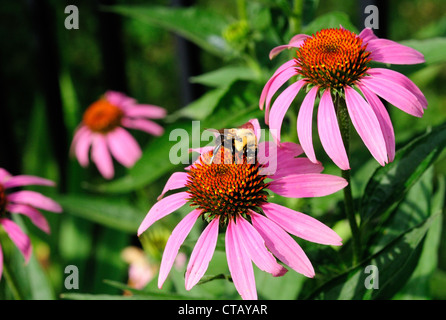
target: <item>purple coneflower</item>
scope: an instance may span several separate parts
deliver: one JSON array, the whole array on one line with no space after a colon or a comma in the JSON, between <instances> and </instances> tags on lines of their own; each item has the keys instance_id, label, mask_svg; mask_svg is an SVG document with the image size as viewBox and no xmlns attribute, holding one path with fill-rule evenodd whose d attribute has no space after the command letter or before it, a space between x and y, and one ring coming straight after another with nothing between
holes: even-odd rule
<instances>
[{"instance_id":1,"label":"purple coneflower","mask_svg":"<svg viewBox=\"0 0 446 320\"><path fill-rule=\"evenodd\" d=\"M84 167L88 166L89 162L89 152L91 146L91 156L93 161L104 178L109 179L113 178L114 174L114 170L112 156L120 163L126 167L132 167L141 156L142 152L135 138L123 127L140 130L156 136L162 135L164 130L160 125L148 119L158 119L166 117L166 110L158 106L141 104L137 104L136 100L121 93L113 91L107 91L103 97L88 107L83 116L83 121L76 131L72 143L72 150L75 154L80 164Z\"/></svg>"},{"instance_id":2,"label":"purple coneflower","mask_svg":"<svg viewBox=\"0 0 446 320\"><path fill-rule=\"evenodd\" d=\"M292 143L282 143L279 147L268 142L260 142L258 146L258 159L253 163L238 159L232 163L225 162L226 159L232 159L233 153L223 146L216 155L221 157L220 161L215 161L212 148L202 148L200 158L183 172L174 172L167 182L158 202L152 207L138 229L139 236L155 222L187 204L195 208L182 219L174 229L167 243L163 254L158 281L159 288L161 288L173 264L180 247L199 217L208 223L198 240L190 256L185 277L185 286L188 291L204 276L215 249L219 230L226 229L225 244L228 265L235 287L243 299L257 299L257 295L252 262L262 270L279 277L288 271L277 259L294 270L308 277L313 277L315 273L312 264L302 249L290 234L309 241L327 245L341 245L342 239L330 228L316 219L307 215L269 201L269 191L287 197L317 197L331 194L345 187L347 183L344 179L333 175L321 174L323 168L320 163L312 163L306 158L298 157L303 151L299 145ZM277 168L274 173L266 168L266 156L270 147L277 147L277 159L268 159L276 162ZM162 198L166 192L182 188L185 190ZM253 129L257 137L260 130Z\"/></svg>"},{"instance_id":3,"label":"purple coneflower","mask_svg":"<svg viewBox=\"0 0 446 320\"><path fill-rule=\"evenodd\" d=\"M312 141L312 119L315 100L318 94L320 99L317 115L318 132L322 146L334 163L343 170L350 169L348 156L343 142L337 117L340 106L345 99L347 111L353 125L366 146L374 157L381 165L393 161L395 154L395 137L390 117L379 96L406 113L421 118L428 103L418 87L408 78L400 73L384 68L370 68L369 63L373 61L392 64L416 64L424 62L424 57L420 52L390 40L377 38L370 29L366 28L358 35L341 27L337 29L324 29L311 36L300 34L294 36L288 44L276 47L270 53L270 59L286 48L297 48L296 57L280 66L264 87L259 102L260 109L265 108L265 120L271 129L276 129L275 141L280 141L280 129L286 112L297 94L303 89L306 93L298 114L297 123L297 132L300 143L310 161L317 162ZM277 98L270 109L271 100L278 89L294 76L297 76L297 81L288 86Z\"/></svg>"},{"instance_id":4,"label":"purple coneflower","mask_svg":"<svg viewBox=\"0 0 446 320\"><path fill-rule=\"evenodd\" d=\"M30 185L55 186L54 182L40 177L25 175L12 176L9 172L0 167L0 224L23 255L26 263L28 262L32 251L31 243L29 238L11 218L11 214L22 214L28 217L33 224L48 234L50 229L47 221L44 216L40 213L38 209L59 213L62 211L61 206L51 199L35 191L22 190L10 192L10 189ZM3 268L3 256L0 244L0 277L1 279Z\"/></svg>"}]
</instances>

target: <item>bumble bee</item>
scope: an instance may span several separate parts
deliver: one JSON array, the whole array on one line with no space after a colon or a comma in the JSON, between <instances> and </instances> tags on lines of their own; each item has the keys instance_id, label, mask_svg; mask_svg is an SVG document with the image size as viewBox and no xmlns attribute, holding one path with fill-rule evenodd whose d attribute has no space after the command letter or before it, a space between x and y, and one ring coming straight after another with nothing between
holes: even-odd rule
<instances>
[{"instance_id":1,"label":"bumble bee","mask_svg":"<svg viewBox=\"0 0 446 320\"><path fill-rule=\"evenodd\" d=\"M217 140L210 163L211 165L213 162L215 157L219 151L221 147L228 149L232 152L233 157L232 159L232 163L236 163L236 160L240 159L245 160L246 158L246 163L254 165L257 151L257 138L254 132L254 128L251 123L247 123L237 128L222 129L217 131L219 135L217 138ZM236 157L237 154L241 157Z\"/></svg>"}]
</instances>

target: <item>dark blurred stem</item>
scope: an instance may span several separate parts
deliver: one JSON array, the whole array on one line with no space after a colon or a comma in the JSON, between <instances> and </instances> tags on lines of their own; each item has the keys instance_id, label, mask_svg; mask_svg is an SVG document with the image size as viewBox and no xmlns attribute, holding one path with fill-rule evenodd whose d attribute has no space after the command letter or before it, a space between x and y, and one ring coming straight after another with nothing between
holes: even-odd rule
<instances>
[{"instance_id":1,"label":"dark blurred stem","mask_svg":"<svg viewBox=\"0 0 446 320\"><path fill-rule=\"evenodd\" d=\"M352 194L351 183L351 179L350 170L341 170L342 177L348 182L348 185L343 189L344 193L344 201L345 211L350 227L352 234L353 263L354 265L358 262L360 255L360 238L359 229L356 221L354 203ZM335 106L336 110L342 138L346 151L348 158L349 156L350 125L349 118L347 108L344 100L336 93L335 100Z\"/></svg>"}]
</instances>

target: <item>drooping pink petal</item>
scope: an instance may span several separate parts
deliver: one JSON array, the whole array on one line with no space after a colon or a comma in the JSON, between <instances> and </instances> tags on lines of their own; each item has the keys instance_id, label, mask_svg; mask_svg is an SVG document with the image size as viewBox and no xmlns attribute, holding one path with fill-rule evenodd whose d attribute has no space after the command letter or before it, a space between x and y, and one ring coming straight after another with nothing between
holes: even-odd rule
<instances>
[{"instance_id":1,"label":"drooping pink petal","mask_svg":"<svg viewBox=\"0 0 446 320\"><path fill-rule=\"evenodd\" d=\"M109 132L106 136L107 143L111 153L116 160L123 165L129 168L133 166L141 157L142 153L141 149L138 144L134 137L127 131L120 127L116 127L113 131Z\"/></svg>"},{"instance_id":2,"label":"drooping pink petal","mask_svg":"<svg viewBox=\"0 0 446 320\"><path fill-rule=\"evenodd\" d=\"M29 261L32 251L30 239L20 228L16 223L11 220L4 218L0 218L0 226L1 224L9 237L14 243L23 255L25 259L25 264Z\"/></svg>"},{"instance_id":3,"label":"drooping pink petal","mask_svg":"<svg viewBox=\"0 0 446 320\"><path fill-rule=\"evenodd\" d=\"M138 229L138 236L140 235L155 222L173 212L183 206L187 201L189 194L185 192L181 192L169 196L160 200L160 201L156 202L153 206L149 211Z\"/></svg>"},{"instance_id":4,"label":"drooping pink petal","mask_svg":"<svg viewBox=\"0 0 446 320\"><path fill-rule=\"evenodd\" d=\"M376 94L389 102L398 108L407 113L414 116L418 117L422 117L424 111L423 105L419 101L415 95L408 90L402 86L390 80L383 78L376 78L376 76L366 76L360 80L360 84L361 83Z\"/></svg>"},{"instance_id":5,"label":"drooping pink petal","mask_svg":"<svg viewBox=\"0 0 446 320\"><path fill-rule=\"evenodd\" d=\"M256 264L258 268L271 274L276 277L284 275L288 270L279 264L277 262L273 255L266 249L264 240L254 227L247 221L243 217L239 217L233 225L233 231L239 243L242 243L251 260Z\"/></svg>"},{"instance_id":6,"label":"drooping pink petal","mask_svg":"<svg viewBox=\"0 0 446 320\"><path fill-rule=\"evenodd\" d=\"M310 261L302 249L292 237L276 224L276 223L253 211L250 211L252 222L254 227L259 233L265 241L267 248L281 261L297 272L311 278L314 277L315 273Z\"/></svg>"},{"instance_id":7,"label":"drooping pink petal","mask_svg":"<svg viewBox=\"0 0 446 320\"><path fill-rule=\"evenodd\" d=\"M74 152L81 166L85 167L88 166L89 162L89 152L92 141L93 133L85 127L82 127L86 129L84 130L79 129L78 134L79 135L76 135L72 145L74 149Z\"/></svg>"},{"instance_id":8,"label":"drooping pink petal","mask_svg":"<svg viewBox=\"0 0 446 320\"><path fill-rule=\"evenodd\" d=\"M34 225L46 233L50 234L50 228L48 223L45 217L36 209L35 208L28 205L18 204L9 203L8 205L7 203L6 209L8 212L22 214L26 215L31 221Z\"/></svg>"},{"instance_id":9,"label":"drooping pink petal","mask_svg":"<svg viewBox=\"0 0 446 320\"><path fill-rule=\"evenodd\" d=\"M171 190L173 190L185 187L186 184L188 180L189 174L185 172L176 172L171 175L163 189L160 195L157 199L158 200L159 200L163 197L165 193Z\"/></svg>"},{"instance_id":10,"label":"drooping pink petal","mask_svg":"<svg viewBox=\"0 0 446 320\"><path fill-rule=\"evenodd\" d=\"M39 193L34 191L23 190L19 191L9 194L7 197L8 202L12 202L14 203L28 205L45 210L58 213L62 212L62 207L58 203L51 199Z\"/></svg>"},{"instance_id":11,"label":"drooping pink petal","mask_svg":"<svg viewBox=\"0 0 446 320\"><path fill-rule=\"evenodd\" d=\"M315 86L308 92L303 101L300 107L297 120L297 132L300 143L306 155L312 162L317 163L317 160L314 151L312 139L312 132L313 114L315 98L319 87Z\"/></svg>"},{"instance_id":12,"label":"drooping pink petal","mask_svg":"<svg viewBox=\"0 0 446 320\"><path fill-rule=\"evenodd\" d=\"M385 39L372 39L367 42L367 51L371 51L370 58L375 61L384 63L397 64L415 64L424 63L425 61L423 54L416 50L407 46L405 46L391 40Z\"/></svg>"},{"instance_id":13,"label":"drooping pink petal","mask_svg":"<svg viewBox=\"0 0 446 320\"><path fill-rule=\"evenodd\" d=\"M346 180L337 176L325 174L310 173L308 174L302 174L290 175L271 181L268 188L272 191L280 195L287 197L299 198L312 197L319 197L328 195L343 189L348 184Z\"/></svg>"},{"instance_id":14,"label":"drooping pink petal","mask_svg":"<svg viewBox=\"0 0 446 320\"><path fill-rule=\"evenodd\" d=\"M262 205L263 211L268 218L276 223L286 231L305 240L326 245L333 245L337 246L342 245L342 240L336 232L318 220L308 215L301 213L280 205L272 203L266 203Z\"/></svg>"},{"instance_id":15,"label":"drooping pink petal","mask_svg":"<svg viewBox=\"0 0 446 320\"><path fill-rule=\"evenodd\" d=\"M400 85L405 88L414 95L415 95L422 107L426 110L428 103L425 97L419 88L409 78L404 75L400 73L390 69L378 68L371 68L366 72L370 75L382 79L394 81L396 84Z\"/></svg>"},{"instance_id":16,"label":"drooping pink petal","mask_svg":"<svg viewBox=\"0 0 446 320\"><path fill-rule=\"evenodd\" d=\"M231 218L229 221L225 237L225 243L227 260L232 279L237 290L244 300L257 300L257 295L254 274L252 263L250 258L243 245L237 241L233 228L234 223Z\"/></svg>"},{"instance_id":17,"label":"drooping pink petal","mask_svg":"<svg viewBox=\"0 0 446 320\"><path fill-rule=\"evenodd\" d=\"M158 280L158 286L161 290L163 284L167 277L171 269L180 248L202 211L195 209L183 218L174 229L167 242L164 250L160 267L159 275Z\"/></svg>"},{"instance_id":18,"label":"drooping pink petal","mask_svg":"<svg viewBox=\"0 0 446 320\"><path fill-rule=\"evenodd\" d=\"M333 102L331 96L330 90L326 89L322 95L318 109L317 124L318 122L318 131L321 143L324 149L336 165L343 170L348 170L350 169L348 157L344 145L340 131Z\"/></svg>"},{"instance_id":19,"label":"drooping pink petal","mask_svg":"<svg viewBox=\"0 0 446 320\"><path fill-rule=\"evenodd\" d=\"M267 95L270 94L270 96L274 95L274 94L280 86L276 86L275 90L270 88L274 83L276 80L277 76L286 70L293 70L293 66L295 66L295 62L294 59L292 59L281 65L267 82L262 90L259 101L259 107L262 111L263 109Z\"/></svg>"},{"instance_id":20,"label":"drooping pink petal","mask_svg":"<svg viewBox=\"0 0 446 320\"><path fill-rule=\"evenodd\" d=\"M375 113L371 107L363 98L360 94L356 92L353 88L346 86L344 90L345 90L346 103L349 115L353 125L366 146L369 150L374 158L383 166L388 162L388 159L386 145L381 127Z\"/></svg>"},{"instance_id":21,"label":"drooping pink petal","mask_svg":"<svg viewBox=\"0 0 446 320\"><path fill-rule=\"evenodd\" d=\"M107 141L104 135L100 134L95 134L92 141L92 153L91 151L92 160L96 165L99 171L104 178L109 179L113 178L114 174L113 160L112 159L107 145Z\"/></svg>"},{"instance_id":22,"label":"drooping pink petal","mask_svg":"<svg viewBox=\"0 0 446 320\"><path fill-rule=\"evenodd\" d=\"M288 158L280 161L280 165L278 165L277 169L274 174L269 174L269 178L274 179L279 179L291 175L313 173L321 173L324 168L320 162L315 163L311 162L308 158L298 157L300 158Z\"/></svg>"},{"instance_id":23,"label":"drooping pink petal","mask_svg":"<svg viewBox=\"0 0 446 320\"><path fill-rule=\"evenodd\" d=\"M156 136L161 136L164 132L164 128L160 125L150 120L148 120L140 118L136 119L124 118L122 120L122 125L128 128L140 130Z\"/></svg>"},{"instance_id":24,"label":"drooping pink petal","mask_svg":"<svg viewBox=\"0 0 446 320\"><path fill-rule=\"evenodd\" d=\"M219 223L219 219L213 219L204 230L198 239L196 244L192 252L187 268L185 276L185 286L186 290L190 290L194 286L195 286L205 273L208 267L210 261L214 253L217 241L218 235Z\"/></svg>"},{"instance_id":25,"label":"drooping pink petal","mask_svg":"<svg viewBox=\"0 0 446 320\"><path fill-rule=\"evenodd\" d=\"M300 47L309 36L305 34L298 34L294 36L293 37L287 45L281 45L276 47L271 50L269 54L269 58L272 59L276 56L281 52L286 49L292 48L296 48Z\"/></svg>"},{"instance_id":26,"label":"drooping pink petal","mask_svg":"<svg viewBox=\"0 0 446 320\"><path fill-rule=\"evenodd\" d=\"M12 188L30 185L54 186L56 185L53 181L35 176L25 175L18 175L12 177L6 181L3 185L6 188Z\"/></svg>"},{"instance_id":27,"label":"drooping pink petal","mask_svg":"<svg viewBox=\"0 0 446 320\"><path fill-rule=\"evenodd\" d=\"M256 119L251 119L245 124L240 127L245 128L253 129L255 135L257 140L257 142L259 142L261 138L261 129L259 121L255 118ZM252 125L252 128L250 128L250 126L248 124Z\"/></svg>"},{"instance_id":28,"label":"drooping pink petal","mask_svg":"<svg viewBox=\"0 0 446 320\"><path fill-rule=\"evenodd\" d=\"M306 84L303 80L299 80L288 87L279 95L273 104L269 117L269 124L270 132L277 144L281 143L280 142L280 133L283 120L286 112L294 99L299 92L302 86Z\"/></svg>"},{"instance_id":29,"label":"drooping pink petal","mask_svg":"<svg viewBox=\"0 0 446 320\"><path fill-rule=\"evenodd\" d=\"M358 83L358 86L375 113L380 124L383 134L384 140L385 140L389 163L393 161L395 156L395 137L392 123L389 115L385 107L379 98L366 87Z\"/></svg>"},{"instance_id":30,"label":"drooping pink petal","mask_svg":"<svg viewBox=\"0 0 446 320\"><path fill-rule=\"evenodd\" d=\"M166 109L163 108L158 106L152 105L139 104L125 110L125 114L127 117L138 118L142 117L152 119L160 119L165 117L167 113Z\"/></svg>"}]
</instances>

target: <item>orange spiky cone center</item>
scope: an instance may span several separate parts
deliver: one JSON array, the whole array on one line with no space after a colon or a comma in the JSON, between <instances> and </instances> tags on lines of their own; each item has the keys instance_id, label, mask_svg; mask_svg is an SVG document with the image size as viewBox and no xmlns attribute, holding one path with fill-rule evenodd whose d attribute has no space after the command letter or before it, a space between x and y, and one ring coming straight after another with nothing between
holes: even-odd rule
<instances>
[{"instance_id":1,"label":"orange spiky cone center","mask_svg":"<svg viewBox=\"0 0 446 320\"><path fill-rule=\"evenodd\" d=\"M89 106L85 112L83 116L83 121L86 126L91 130L95 132L102 133L106 133L111 131L120 125L122 119L124 115L123 111L118 107L112 104L104 99L100 99Z\"/></svg>"},{"instance_id":2,"label":"orange spiky cone center","mask_svg":"<svg viewBox=\"0 0 446 320\"><path fill-rule=\"evenodd\" d=\"M192 206L197 206L204 213L203 217L209 221L219 217L221 223L226 223L228 218L235 217L239 215L249 215L249 209L254 210L267 200L267 194L264 189L269 185L264 182L266 176L258 174L260 166L258 163L252 164L247 164L246 157L241 161L236 161L233 163L225 163L225 159L232 158L232 153L227 149L223 147L218 151L222 158L217 161L210 162L212 155L212 151L201 156L199 161L190 169L187 186L187 191L190 195L189 200Z\"/></svg>"},{"instance_id":3,"label":"orange spiky cone center","mask_svg":"<svg viewBox=\"0 0 446 320\"><path fill-rule=\"evenodd\" d=\"M369 68L367 65L371 59L369 57L371 52L367 51L362 39L352 32L344 29L323 29L311 37L305 40L304 44L297 50L297 56L295 59L298 69L298 73L308 80L308 82L319 87L324 88L340 89L346 86L350 86L363 77Z\"/></svg>"}]
</instances>

